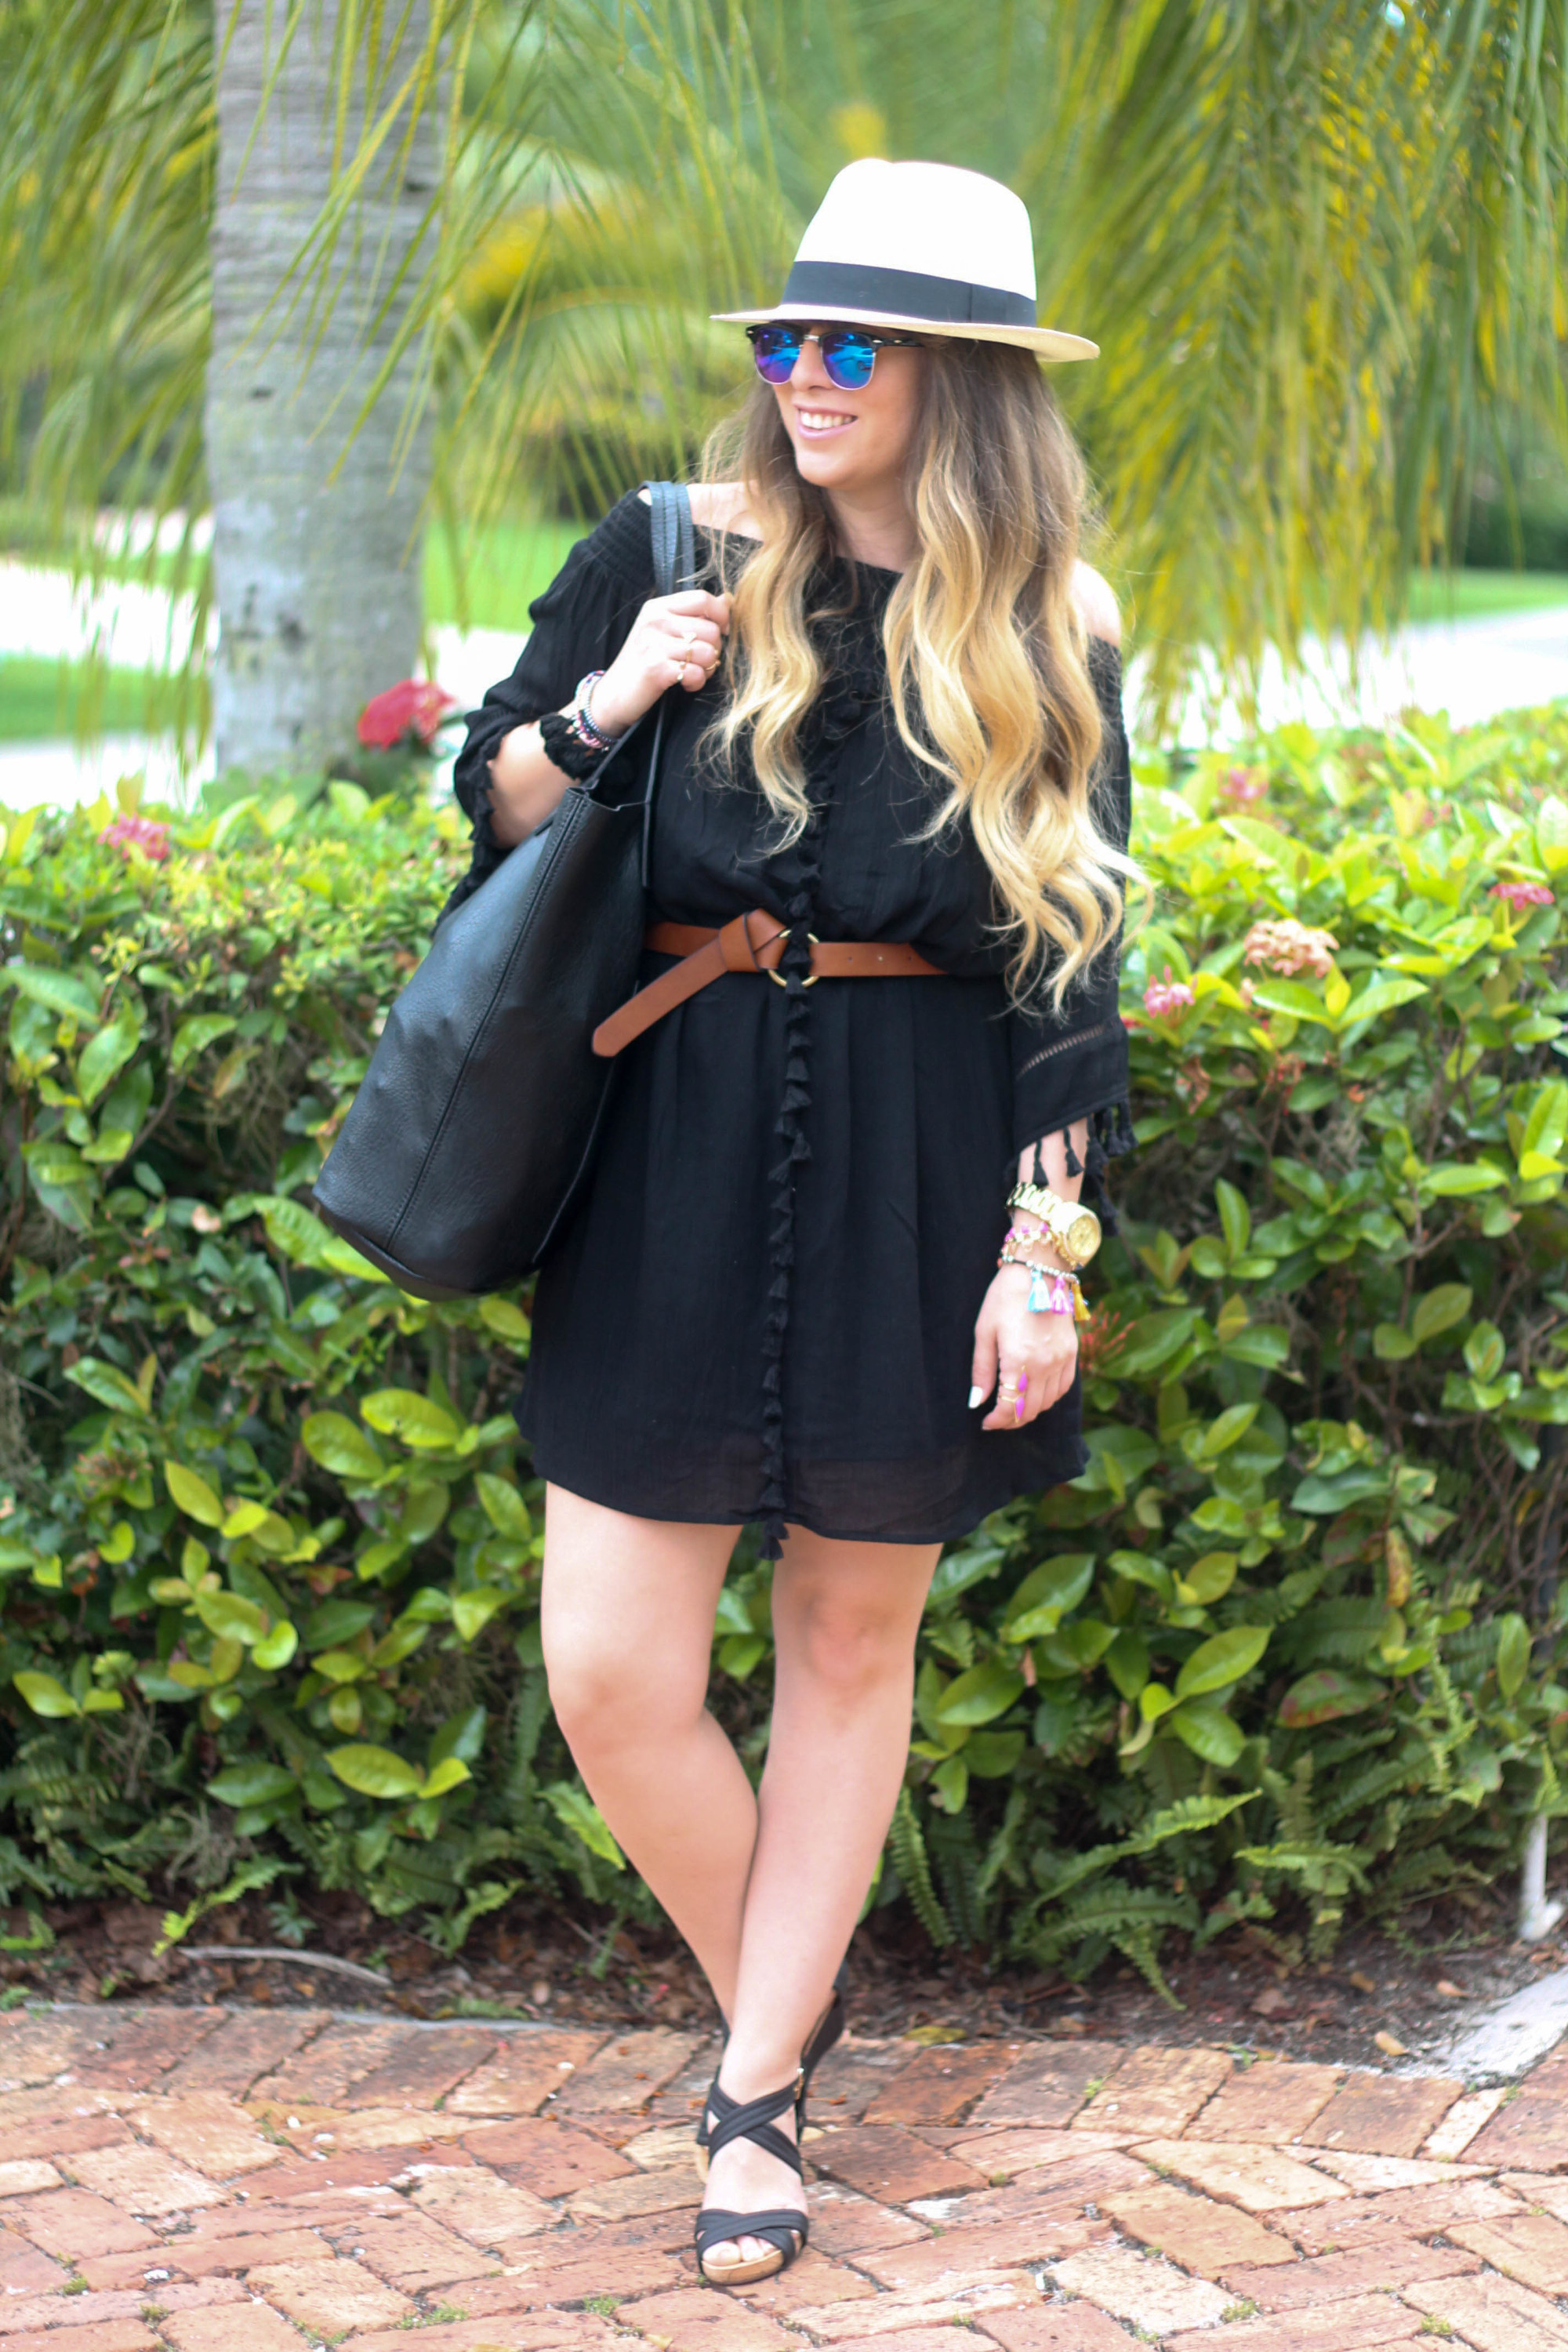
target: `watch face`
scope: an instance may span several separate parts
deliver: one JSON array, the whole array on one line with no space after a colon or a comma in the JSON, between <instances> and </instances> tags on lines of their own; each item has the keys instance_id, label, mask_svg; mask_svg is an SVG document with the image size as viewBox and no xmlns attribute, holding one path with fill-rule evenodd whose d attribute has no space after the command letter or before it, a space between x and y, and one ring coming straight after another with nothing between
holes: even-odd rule
<instances>
[{"instance_id":1,"label":"watch face","mask_svg":"<svg viewBox=\"0 0 1568 2352\"><path fill-rule=\"evenodd\" d=\"M1092 1256L1100 1245L1100 1221L1093 1212L1080 1209L1076 1212L1067 1228L1065 1238L1067 1246L1082 1262Z\"/></svg>"}]
</instances>

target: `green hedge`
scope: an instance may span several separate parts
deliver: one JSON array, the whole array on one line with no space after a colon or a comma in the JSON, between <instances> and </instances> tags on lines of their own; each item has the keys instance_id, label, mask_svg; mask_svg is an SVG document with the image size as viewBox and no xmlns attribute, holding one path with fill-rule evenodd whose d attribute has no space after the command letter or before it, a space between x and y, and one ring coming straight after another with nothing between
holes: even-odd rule
<instances>
[{"instance_id":1,"label":"green hedge","mask_svg":"<svg viewBox=\"0 0 1568 2352\"><path fill-rule=\"evenodd\" d=\"M1161 1944L1248 1924L1288 1958L1327 1950L1352 1905L1391 1916L1441 1892L1484 1903L1533 1814L1557 1811L1568 1709L1558 1565L1568 1411L1568 1071L1557 1049L1568 1011L1558 893L1568 875L1568 711L1458 736L1417 718L1383 738L1277 734L1243 767L1223 755L1141 772L1137 841L1159 897L1126 961L1142 1151L1118 1171L1125 1229L1096 1266L1087 1356L1092 1467L1073 1486L1004 1511L942 1559L925 1620L909 1775L871 1904L912 1906L929 1937L1079 1971L1116 1948L1158 1980ZM529 1339L525 1298L438 1308L405 1300L312 1218L308 1187L463 854L456 820L340 785L308 807L252 800L168 827L107 809L14 822L0 877L9 1018L0 1234L9 1288L0 1397L0 1897L20 1906L118 1890L196 1912L242 1891L350 1887L456 1949L474 1919L522 1887L647 1916L652 1907L583 1791L550 1717L538 1640L539 1498L506 1410ZM766 1569L743 1541L720 1611L713 1704L753 1766L764 1750L771 1664Z\"/></svg>"}]
</instances>

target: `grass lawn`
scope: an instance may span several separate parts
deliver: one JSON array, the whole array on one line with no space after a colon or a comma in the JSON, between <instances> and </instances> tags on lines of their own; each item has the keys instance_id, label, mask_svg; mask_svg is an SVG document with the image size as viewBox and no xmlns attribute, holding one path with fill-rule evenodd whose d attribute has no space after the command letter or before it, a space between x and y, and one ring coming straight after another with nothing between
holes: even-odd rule
<instances>
[{"instance_id":1,"label":"grass lawn","mask_svg":"<svg viewBox=\"0 0 1568 2352\"><path fill-rule=\"evenodd\" d=\"M460 551L465 576L466 609L460 609L456 568L446 533L435 529L426 537L424 562L425 605L427 618L432 624L526 630L529 604L548 586L583 530L576 523L550 520L539 522L508 521L461 533Z\"/></svg>"},{"instance_id":2,"label":"grass lawn","mask_svg":"<svg viewBox=\"0 0 1568 2352\"><path fill-rule=\"evenodd\" d=\"M1420 573L1412 583L1409 614L1411 621L1465 619L1568 605L1568 573L1463 569L1451 575L1436 572Z\"/></svg>"},{"instance_id":3,"label":"grass lawn","mask_svg":"<svg viewBox=\"0 0 1568 2352\"><path fill-rule=\"evenodd\" d=\"M137 734L162 732L174 725L177 706L174 684L162 677L127 669L112 669L104 676L93 699L84 667L45 656L0 655L0 741L21 742L47 740L69 736L85 719L92 734Z\"/></svg>"}]
</instances>

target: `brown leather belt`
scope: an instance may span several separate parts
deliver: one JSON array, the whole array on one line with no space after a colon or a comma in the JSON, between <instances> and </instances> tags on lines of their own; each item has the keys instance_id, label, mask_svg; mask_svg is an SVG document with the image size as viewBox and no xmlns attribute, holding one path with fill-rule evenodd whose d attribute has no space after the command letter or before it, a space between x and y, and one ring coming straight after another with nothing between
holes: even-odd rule
<instances>
[{"instance_id":1,"label":"brown leather belt","mask_svg":"<svg viewBox=\"0 0 1568 2352\"><path fill-rule=\"evenodd\" d=\"M719 929L659 922L645 933L646 949L682 959L650 982L598 1025L591 1040L595 1054L611 1058L674 1008L727 973L766 973L784 986L778 969L785 951L788 928L764 910L753 909ZM821 941L812 937L810 984L822 978L942 976L938 969L906 943Z\"/></svg>"}]
</instances>

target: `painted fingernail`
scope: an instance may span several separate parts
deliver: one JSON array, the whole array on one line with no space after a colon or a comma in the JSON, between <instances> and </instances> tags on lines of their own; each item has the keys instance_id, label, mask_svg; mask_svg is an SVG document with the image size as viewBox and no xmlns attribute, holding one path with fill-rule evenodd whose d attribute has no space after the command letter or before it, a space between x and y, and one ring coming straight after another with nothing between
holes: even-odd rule
<instances>
[{"instance_id":1,"label":"painted fingernail","mask_svg":"<svg viewBox=\"0 0 1568 2352\"><path fill-rule=\"evenodd\" d=\"M983 1402L985 1391L980 1386L973 1386L969 1393L968 1400L968 1409L973 1410Z\"/></svg>"}]
</instances>

